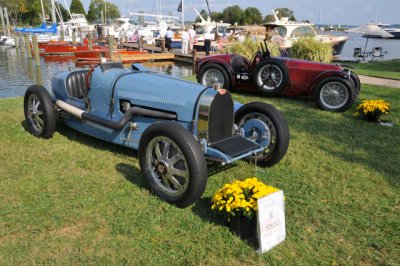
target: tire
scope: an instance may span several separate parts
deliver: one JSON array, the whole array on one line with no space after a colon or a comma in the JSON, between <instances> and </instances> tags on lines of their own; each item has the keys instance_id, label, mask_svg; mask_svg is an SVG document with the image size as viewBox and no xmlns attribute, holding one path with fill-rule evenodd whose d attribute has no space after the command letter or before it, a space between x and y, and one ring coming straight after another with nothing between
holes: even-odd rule
<instances>
[{"instance_id":1,"label":"tire","mask_svg":"<svg viewBox=\"0 0 400 266\"><path fill-rule=\"evenodd\" d=\"M320 109L335 112L343 112L349 109L352 105L354 101L357 94L350 81L346 80L347 79L341 77L333 76L324 79L320 82L315 91L315 100L317 105Z\"/></svg>"},{"instance_id":2,"label":"tire","mask_svg":"<svg viewBox=\"0 0 400 266\"><path fill-rule=\"evenodd\" d=\"M282 62L277 59L271 58L267 58L262 61L257 65L253 76L253 80L259 89L262 94L269 96L274 96L278 95L285 89L289 82L289 72L287 67Z\"/></svg>"},{"instance_id":3,"label":"tire","mask_svg":"<svg viewBox=\"0 0 400 266\"><path fill-rule=\"evenodd\" d=\"M250 122L255 119L261 120L261 124L267 127L269 138L266 140L260 137L261 133L257 136L256 128L252 127L245 132L245 136L251 136L250 139L262 145L265 145L265 150L256 156L250 156L248 159L253 162L257 161L257 165L264 167L271 167L281 161L288 149L290 136L288 125L281 112L280 112L274 107L272 105L260 102L253 102L242 106L235 112L235 124L240 128L246 128L245 124ZM253 139L255 135L257 139Z\"/></svg>"},{"instance_id":4,"label":"tire","mask_svg":"<svg viewBox=\"0 0 400 266\"><path fill-rule=\"evenodd\" d=\"M145 130L140 140L139 147L139 161L142 174L151 191L162 199L163 199L182 208L190 205L199 199L202 195L205 189L207 181L207 168L205 159L199 145L191 133L186 129L177 123L169 122L159 122L152 125Z\"/></svg>"},{"instance_id":5,"label":"tire","mask_svg":"<svg viewBox=\"0 0 400 266\"><path fill-rule=\"evenodd\" d=\"M220 83L224 89L230 90L231 88L231 82L230 77L226 69L222 66L218 64L212 63L208 64L206 64L200 71L198 78L198 82L202 84L210 87L214 87L215 84Z\"/></svg>"},{"instance_id":6,"label":"tire","mask_svg":"<svg viewBox=\"0 0 400 266\"><path fill-rule=\"evenodd\" d=\"M24 98L24 112L26 121L28 125L28 131L33 135L37 137L46 138L51 138L56 129L56 117L54 105L51 99L49 94L45 88L39 85L32 85L26 90Z\"/></svg>"}]
</instances>

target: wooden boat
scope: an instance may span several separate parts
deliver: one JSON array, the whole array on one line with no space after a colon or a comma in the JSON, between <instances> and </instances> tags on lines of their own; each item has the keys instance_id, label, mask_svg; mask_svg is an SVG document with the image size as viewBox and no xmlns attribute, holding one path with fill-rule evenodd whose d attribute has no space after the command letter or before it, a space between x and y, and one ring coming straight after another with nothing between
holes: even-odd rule
<instances>
[{"instance_id":1,"label":"wooden boat","mask_svg":"<svg viewBox=\"0 0 400 266\"><path fill-rule=\"evenodd\" d=\"M110 54L108 49L106 50L80 51L75 51L75 57L77 60L77 64L82 64L84 65L88 63L92 64L101 62L101 58L105 58L106 60L110 60ZM118 60L124 63L143 62L149 60L147 57L143 58L143 55L148 55L148 51L131 50L119 49L115 49L113 55L113 59Z\"/></svg>"},{"instance_id":2,"label":"wooden boat","mask_svg":"<svg viewBox=\"0 0 400 266\"><path fill-rule=\"evenodd\" d=\"M84 45L60 44L53 44L49 43L44 49L44 55L48 55L69 56L75 56L75 52L85 51L89 51L89 47L88 45ZM104 51L109 49L105 46L93 45L93 50L96 51Z\"/></svg>"}]
</instances>

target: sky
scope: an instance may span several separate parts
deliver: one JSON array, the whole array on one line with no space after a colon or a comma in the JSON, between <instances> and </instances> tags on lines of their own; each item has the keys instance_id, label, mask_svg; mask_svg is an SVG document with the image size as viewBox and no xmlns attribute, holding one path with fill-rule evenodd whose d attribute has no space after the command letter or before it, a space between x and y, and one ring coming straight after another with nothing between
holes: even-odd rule
<instances>
[{"instance_id":1,"label":"sky","mask_svg":"<svg viewBox=\"0 0 400 266\"><path fill-rule=\"evenodd\" d=\"M239 5L243 10L249 6L258 8L261 12L263 17L271 13L271 9L283 7L287 7L294 11L294 15L297 20L308 20L316 24L348 25L361 25L370 22L378 22L394 24L400 24L400 0L235 0L209 0L210 10L220 12L228 6ZM157 13L157 3L161 2L161 8L162 14L170 14L170 12L175 16L181 16L177 11L180 0L106 0L109 2L116 4L119 8L121 15L130 12ZM184 0L184 15L185 21L194 20L197 16L193 8L200 10L204 9L207 10L206 0ZM91 0L81 0L87 12ZM71 0L65 0L69 6ZM62 3L64 0L57 0Z\"/></svg>"}]
</instances>

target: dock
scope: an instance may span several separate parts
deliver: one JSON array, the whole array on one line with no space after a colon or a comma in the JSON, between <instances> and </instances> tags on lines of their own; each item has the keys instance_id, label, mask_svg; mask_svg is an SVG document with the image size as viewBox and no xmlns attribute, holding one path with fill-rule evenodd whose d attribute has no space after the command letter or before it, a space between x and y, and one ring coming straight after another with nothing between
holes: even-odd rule
<instances>
[{"instance_id":1,"label":"dock","mask_svg":"<svg viewBox=\"0 0 400 266\"><path fill-rule=\"evenodd\" d=\"M181 49L174 49L170 52L166 51L162 52L162 48L154 45L143 45L142 49L147 50L149 54L149 55L154 54L154 60L164 60L171 59L172 61L187 64L193 64L195 60L192 54L188 54L186 55L181 53ZM136 43L124 43L122 48L125 48L129 50L134 49L140 49L138 44ZM197 52L196 57L196 58L200 58L205 56L205 52ZM172 58L164 58L163 54L172 54L175 56Z\"/></svg>"}]
</instances>

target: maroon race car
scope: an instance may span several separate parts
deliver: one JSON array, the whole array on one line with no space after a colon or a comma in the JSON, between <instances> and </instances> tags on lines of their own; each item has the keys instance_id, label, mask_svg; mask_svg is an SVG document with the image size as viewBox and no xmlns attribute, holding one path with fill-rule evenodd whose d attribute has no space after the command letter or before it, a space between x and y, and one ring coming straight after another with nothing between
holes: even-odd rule
<instances>
[{"instance_id":1,"label":"maroon race car","mask_svg":"<svg viewBox=\"0 0 400 266\"><path fill-rule=\"evenodd\" d=\"M210 86L214 86L218 84L227 89L235 89L247 91L258 91L267 96L283 95L290 96L303 96L314 97L318 107L322 109L337 112L343 112L351 107L360 90L360 80L356 74L340 65L321 63L282 57L271 57L268 49L266 43L261 44L262 50L257 52L251 60L237 54L222 54L209 56L196 60L195 68L198 82Z\"/></svg>"}]
</instances>

